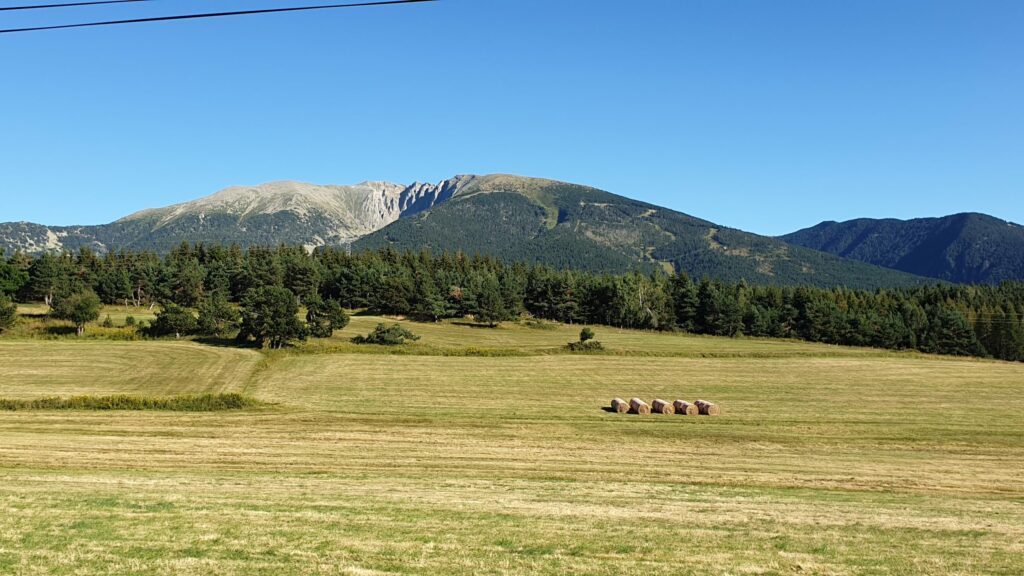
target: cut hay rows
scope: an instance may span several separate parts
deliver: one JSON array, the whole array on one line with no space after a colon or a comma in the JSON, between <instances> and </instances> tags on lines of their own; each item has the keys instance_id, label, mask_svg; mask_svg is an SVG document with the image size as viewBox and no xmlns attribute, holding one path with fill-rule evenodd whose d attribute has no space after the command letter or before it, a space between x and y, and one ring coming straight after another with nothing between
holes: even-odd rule
<instances>
[{"instance_id":1,"label":"cut hay rows","mask_svg":"<svg viewBox=\"0 0 1024 576\"><path fill-rule=\"evenodd\" d=\"M675 413L674 406L662 399L654 399L651 405L652 410L654 413L670 415Z\"/></svg>"},{"instance_id":2,"label":"cut hay rows","mask_svg":"<svg viewBox=\"0 0 1024 576\"><path fill-rule=\"evenodd\" d=\"M699 399L695 401L700 415L718 416L720 413L720 408L716 404Z\"/></svg>"},{"instance_id":3,"label":"cut hay rows","mask_svg":"<svg viewBox=\"0 0 1024 576\"><path fill-rule=\"evenodd\" d=\"M1024 574L1024 476L1013 472L1024 467L1024 363L898 354L778 341L653 334L605 328L600 339L619 348L677 354L675 346L720 357L541 354L527 357L406 356L353 351L305 353L308 343L293 351L270 353L170 341L135 342L0 340L0 397L32 399L48 396L129 394L143 396L236 392L279 405L244 412L0 411L0 574L190 574L299 576L336 574L515 575L610 574L656 576L710 574ZM512 326L490 329L408 322L429 345L518 348L558 346L579 334L579 326L542 330ZM649 398L715 399L724 416L619 416L606 411L611 393L635 391ZM357 316L333 338L339 342L391 319ZM763 355L776 346L788 356Z\"/></svg>"},{"instance_id":4,"label":"cut hay rows","mask_svg":"<svg viewBox=\"0 0 1024 576\"><path fill-rule=\"evenodd\" d=\"M615 398L611 402L611 406L613 412L619 413L627 413L630 409L630 405L624 400L620 398Z\"/></svg>"},{"instance_id":5,"label":"cut hay rows","mask_svg":"<svg viewBox=\"0 0 1024 576\"><path fill-rule=\"evenodd\" d=\"M699 408L694 404L680 399L674 400L673 406L676 414L691 416L699 414Z\"/></svg>"},{"instance_id":6,"label":"cut hay rows","mask_svg":"<svg viewBox=\"0 0 1024 576\"><path fill-rule=\"evenodd\" d=\"M630 401L630 412L635 414L646 415L651 414L651 406L639 398L632 398Z\"/></svg>"}]
</instances>

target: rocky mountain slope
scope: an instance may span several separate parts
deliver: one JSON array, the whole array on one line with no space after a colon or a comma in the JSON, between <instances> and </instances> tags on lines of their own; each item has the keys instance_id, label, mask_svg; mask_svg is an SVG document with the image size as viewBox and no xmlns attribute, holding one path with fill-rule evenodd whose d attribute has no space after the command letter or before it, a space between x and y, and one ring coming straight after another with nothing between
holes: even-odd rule
<instances>
[{"instance_id":1,"label":"rocky mountain slope","mask_svg":"<svg viewBox=\"0 0 1024 576\"><path fill-rule=\"evenodd\" d=\"M886 219L860 219L843 222L827 222L781 237L790 243L893 269L958 283L996 283L1000 281L1024 279L1024 227L983 214L964 213L944 217L906 220Z\"/></svg>"},{"instance_id":2,"label":"rocky mountain slope","mask_svg":"<svg viewBox=\"0 0 1024 576\"><path fill-rule=\"evenodd\" d=\"M46 250L75 250L84 245L100 252L123 248L165 251L183 241L248 245L301 244L310 247L347 244L400 218L418 213L446 200L459 189L464 179L458 177L436 185L419 183L409 186L383 182L366 182L351 186L323 186L290 181L276 182L251 187L241 186L231 187L204 198L168 207L144 210L106 225L50 227L24 222L0 224L0 246L9 253L18 250L35 253Z\"/></svg>"}]
</instances>

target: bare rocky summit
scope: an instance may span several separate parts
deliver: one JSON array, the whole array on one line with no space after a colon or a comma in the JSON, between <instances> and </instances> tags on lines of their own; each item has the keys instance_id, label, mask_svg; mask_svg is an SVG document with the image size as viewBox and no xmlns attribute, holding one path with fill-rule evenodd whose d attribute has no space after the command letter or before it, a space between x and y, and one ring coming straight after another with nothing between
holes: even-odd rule
<instances>
[{"instance_id":1,"label":"bare rocky summit","mask_svg":"<svg viewBox=\"0 0 1024 576\"><path fill-rule=\"evenodd\" d=\"M449 198L476 177L459 176L436 184L422 183L407 185L385 182L364 182L353 185L321 185L292 181L281 181L252 186L233 186L199 199L175 205L144 210L105 225L52 227L26 222L0 224L0 247L9 253L19 250L29 253L49 251L74 250L84 246L102 253L122 248L166 250L183 241L249 245L292 243L311 247L348 244L401 218L427 210Z\"/></svg>"}]
</instances>

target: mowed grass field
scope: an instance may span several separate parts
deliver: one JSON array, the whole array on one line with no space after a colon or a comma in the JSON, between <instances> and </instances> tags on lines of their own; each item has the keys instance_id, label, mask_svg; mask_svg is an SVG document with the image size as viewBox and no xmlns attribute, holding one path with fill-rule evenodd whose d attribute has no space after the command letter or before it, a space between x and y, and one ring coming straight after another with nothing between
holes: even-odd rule
<instances>
[{"instance_id":1,"label":"mowed grass field","mask_svg":"<svg viewBox=\"0 0 1024 576\"><path fill-rule=\"evenodd\" d=\"M1024 574L1024 365L774 341L665 335L596 328L609 351L601 355L560 355L555 348L578 335L578 327L505 325L497 329L402 322L424 338L399 354L345 343L383 319L359 316L332 339L273 354L173 341L130 342L0 339L0 397L125 393L154 394L237 391L274 404L265 408L223 413L103 412L0 412L0 574ZM718 418L616 415L602 409L614 395L716 400L724 409Z\"/></svg>"}]
</instances>

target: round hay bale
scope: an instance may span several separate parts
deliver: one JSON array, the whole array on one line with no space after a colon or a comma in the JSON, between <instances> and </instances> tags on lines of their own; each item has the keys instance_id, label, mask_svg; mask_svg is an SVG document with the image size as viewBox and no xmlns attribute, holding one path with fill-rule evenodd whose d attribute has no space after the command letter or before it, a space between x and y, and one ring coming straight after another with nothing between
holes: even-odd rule
<instances>
[{"instance_id":1,"label":"round hay bale","mask_svg":"<svg viewBox=\"0 0 1024 576\"><path fill-rule=\"evenodd\" d=\"M636 414L645 415L649 415L651 412L651 407L645 402L639 398L632 398L630 401L630 412Z\"/></svg>"},{"instance_id":2,"label":"round hay bale","mask_svg":"<svg viewBox=\"0 0 1024 576\"><path fill-rule=\"evenodd\" d=\"M706 401L697 399L695 403L698 409L700 415L717 416L720 414L720 408L716 404Z\"/></svg>"},{"instance_id":3,"label":"round hay bale","mask_svg":"<svg viewBox=\"0 0 1024 576\"><path fill-rule=\"evenodd\" d=\"M672 415L676 412L673 405L661 399L654 399L651 404L652 412L660 414Z\"/></svg>"},{"instance_id":4,"label":"round hay bale","mask_svg":"<svg viewBox=\"0 0 1024 576\"><path fill-rule=\"evenodd\" d=\"M614 398L611 402L611 407L613 412L620 413L625 413L630 411L630 405L626 401L620 398Z\"/></svg>"},{"instance_id":5,"label":"round hay bale","mask_svg":"<svg viewBox=\"0 0 1024 576\"><path fill-rule=\"evenodd\" d=\"M699 410L696 405L683 400L676 400L673 404L676 413L682 415L693 416L699 414Z\"/></svg>"}]
</instances>

